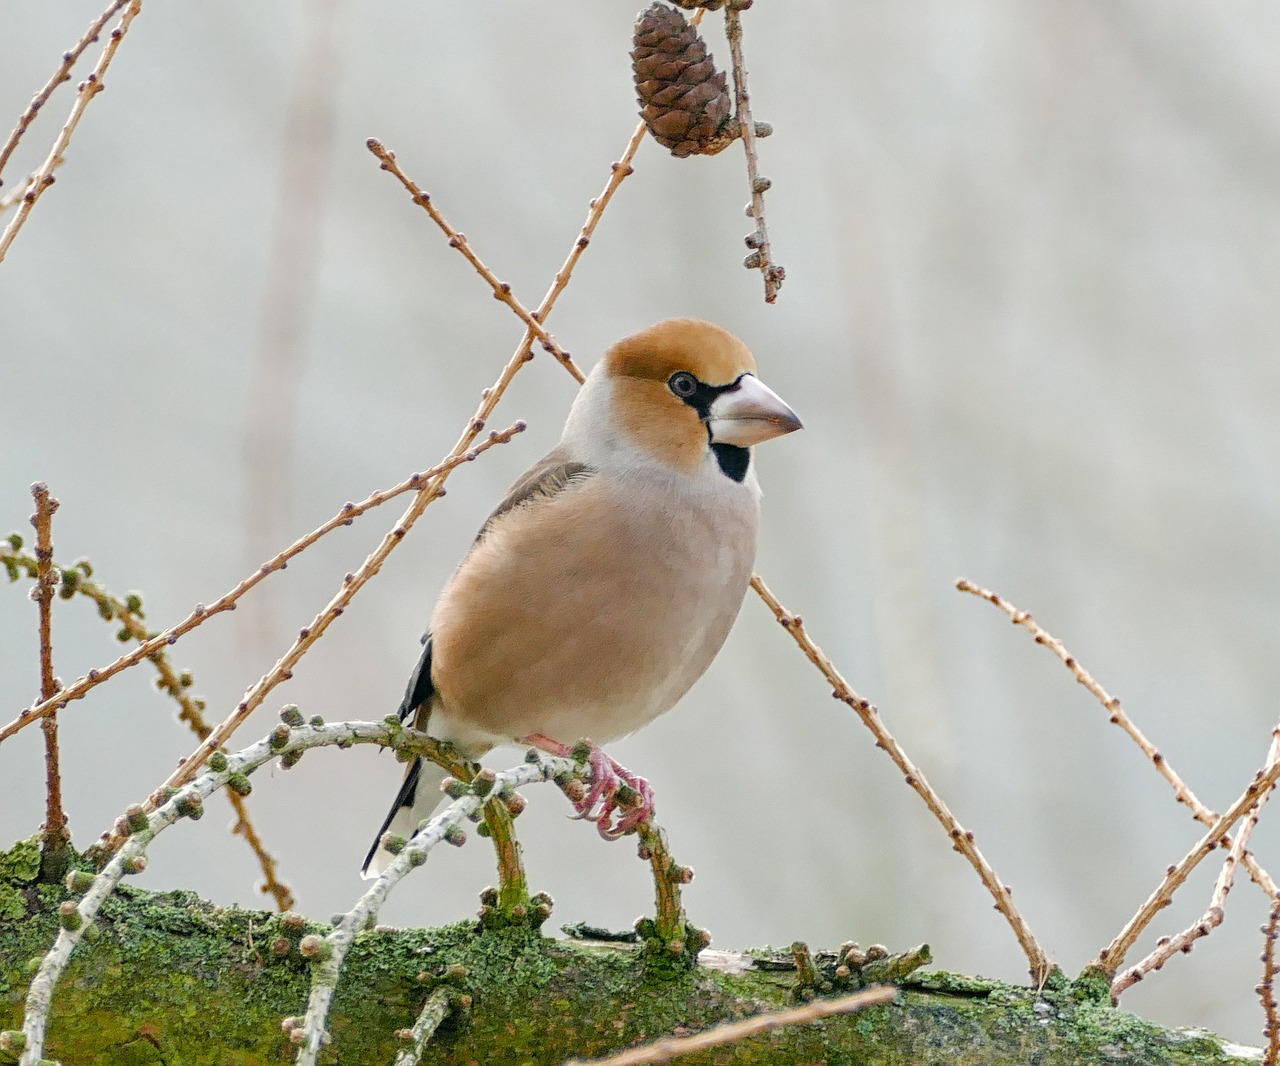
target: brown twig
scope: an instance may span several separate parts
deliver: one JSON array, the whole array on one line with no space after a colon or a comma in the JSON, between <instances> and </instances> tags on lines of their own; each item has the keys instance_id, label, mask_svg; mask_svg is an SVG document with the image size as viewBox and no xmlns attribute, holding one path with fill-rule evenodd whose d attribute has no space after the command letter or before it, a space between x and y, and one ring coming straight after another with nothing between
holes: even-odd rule
<instances>
[{"instance_id":1,"label":"brown twig","mask_svg":"<svg viewBox=\"0 0 1280 1066\"><path fill-rule=\"evenodd\" d=\"M41 109L59 85L70 79L71 69L91 43L97 41L102 30L106 24L129 0L113 0L106 10L89 24L88 28L71 50L64 53L60 67L49 80L34 96L20 117L0 151L0 176L21 139L36 118Z\"/></svg>"},{"instance_id":2,"label":"brown twig","mask_svg":"<svg viewBox=\"0 0 1280 1066\"><path fill-rule=\"evenodd\" d=\"M669 1037L604 1058L591 1060L569 1060L563 1066L656 1066L682 1055L738 1042L756 1035L787 1026L812 1023L828 1017L856 1012L871 1006L891 1002L897 998L897 990L891 986L877 986L842 998L827 1000L819 999L797 1008L763 1013L735 1022L726 1023L689 1036Z\"/></svg>"},{"instance_id":3,"label":"brown twig","mask_svg":"<svg viewBox=\"0 0 1280 1066\"><path fill-rule=\"evenodd\" d=\"M1052 964L1012 900L1012 892L1001 880L977 847L973 833L964 829L881 721L877 709L850 687L829 659L809 637L800 618L788 612L758 576L752 578L752 586L782 625L831 685L833 696L850 706L876 738L877 746L885 750L904 775L907 783L923 800L928 808L947 831L954 848L969 861L994 899L996 909L1006 918L1029 962L1031 975L1038 987L1043 985L1052 971Z\"/></svg>"},{"instance_id":4,"label":"brown twig","mask_svg":"<svg viewBox=\"0 0 1280 1066\"><path fill-rule=\"evenodd\" d=\"M1124 991L1153 971L1159 970L1169 959L1179 952L1189 954L1193 949L1196 940L1206 936L1224 920L1226 899L1233 885L1236 870L1244 854L1253 831L1257 824L1263 807L1273 794L1274 787L1266 790L1249 810L1230 848L1214 887L1208 908L1198 921L1175 936L1161 938L1155 949L1137 965L1117 976L1111 987L1112 1000L1117 1001ZM1273 732L1272 745L1268 755L1268 762L1280 758L1280 728Z\"/></svg>"},{"instance_id":5,"label":"brown twig","mask_svg":"<svg viewBox=\"0 0 1280 1066\"><path fill-rule=\"evenodd\" d=\"M108 621L119 620L123 637L143 641L152 637L143 620L138 599L133 595L122 601L100 584L89 579L91 570L86 560L69 569L51 563L55 576L53 583L61 582L63 599L77 592L97 604L99 616ZM204 703L191 694L192 679L189 674L177 670L165 650L156 650L147 656L158 672L157 687L170 694L179 706L178 720L187 724L196 735L202 739L212 730L203 717ZM243 835L263 870L264 880L260 890L274 897L280 910L289 910L295 899L289 887L277 878L277 859L266 850L251 821L244 797L229 790L225 793L238 818L230 831ZM26 554L0 540L0 560L16 579L18 568L25 569L33 579L38 576L38 563L35 556ZM41 720L43 725L56 719L51 715Z\"/></svg>"},{"instance_id":6,"label":"brown twig","mask_svg":"<svg viewBox=\"0 0 1280 1066\"><path fill-rule=\"evenodd\" d=\"M1114 976L1133 944L1163 907L1168 905L1174 893L1209 852L1219 846L1237 821L1273 787L1280 775L1280 758L1277 754L1273 730L1273 745L1263 766L1238 798L1177 864L1169 867L1166 876L1112 942L1105 947L1090 965L1090 969Z\"/></svg>"},{"instance_id":7,"label":"brown twig","mask_svg":"<svg viewBox=\"0 0 1280 1066\"><path fill-rule=\"evenodd\" d=\"M1264 964L1262 981L1256 989L1260 997L1265 1016L1264 1033L1267 1043L1262 1062L1264 1066L1278 1066L1280 1062L1280 1016L1274 991L1274 983L1277 971L1275 952L1276 942L1280 934L1280 902L1275 902L1271 909L1268 921L1261 929L1265 938L1261 960Z\"/></svg>"},{"instance_id":8,"label":"brown twig","mask_svg":"<svg viewBox=\"0 0 1280 1066\"><path fill-rule=\"evenodd\" d=\"M437 473L419 489L410 505L374 550L354 573L346 575L339 590L309 624L301 629L298 636L277 663L252 686L238 705L178 767L157 790L158 795L185 785L198 773L209 756L226 742L277 685L291 677L293 668L341 614L354 597L378 572L388 556L403 539L429 505L444 494L444 482L460 460L477 455L493 445L507 441L525 426L521 422L502 433L492 432L484 445L471 448L515 369L509 364L498 386L486 397ZM109 847L117 846L121 837L114 831L105 843Z\"/></svg>"},{"instance_id":9,"label":"brown twig","mask_svg":"<svg viewBox=\"0 0 1280 1066\"><path fill-rule=\"evenodd\" d=\"M547 351L561 362L579 382L584 381L584 375L569 356L543 327L539 318L514 297L510 285L501 281L471 247L465 235L452 227L433 203L429 195L407 176L396 161L396 155L375 138L367 140L367 148L380 162L381 168L395 176L410 193L415 203L422 207L447 237L449 246L458 250L490 286L496 298L511 308Z\"/></svg>"},{"instance_id":10,"label":"brown twig","mask_svg":"<svg viewBox=\"0 0 1280 1066\"><path fill-rule=\"evenodd\" d=\"M232 834L241 836L253 852L265 877L259 888L262 893L271 895L275 900L278 910L283 913L291 910L296 900L289 886L278 878L278 860L266 848L249 814L244 797L229 791L228 799L236 814L236 820L230 830Z\"/></svg>"},{"instance_id":11,"label":"brown twig","mask_svg":"<svg viewBox=\"0 0 1280 1066\"><path fill-rule=\"evenodd\" d=\"M70 113L43 164L35 172L16 213L0 237L0 263L4 260L8 250L29 216L35 204L54 180L53 171L62 158L89 103L104 87L103 78L133 20L140 11L142 0L131 0L101 53L94 69L80 85Z\"/></svg>"},{"instance_id":12,"label":"brown twig","mask_svg":"<svg viewBox=\"0 0 1280 1066\"><path fill-rule=\"evenodd\" d=\"M247 718L277 684L291 676L292 669L367 581L379 570L383 562L429 504L442 494L445 479L473 442L514 377L529 358L535 337L554 353L559 347L541 326L564 285L555 286L535 312L528 312L512 298L503 300L526 320L526 334L493 386L485 391L480 405L440 470L419 490L414 502L361 567L344 580L344 587L301 633L285 654L246 694L244 699L162 785L157 793L186 784L208 758ZM615 188L630 171L629 157L615 165L604 196L592 203L587 220L565 267L566 277L580 256L584 237L588 239ZM510 290L487 270L463 240L455 244L451 233L451 244L460 247L497 293L510 297ZM382 149L383 166L390 170L395 158L371 138L369 146L376 156ZM402 173L397 175L424 206L423 195ZM119 845L119 835L113 831L101 841L107 848ZM581 373L561 350L562 363L581 380ZM29 719L42 709L34 707L25 713ZM0 731L0 740L4 739L12 725ZM491 434L491 444L499 435Z\"/></svg>"},{"instance_id":13,"label":"brown twig","mask_svg":"<svg viewBox=\"0 0 1280 1066\"><path fill-rule=\"evenodd\" d=\"M1204 804L1180 777L1164 755L1145 735L1126 713L1119 699L1108 692L1079 662L1060 641L1037 623L1029 612L1021 610L998 594L961 577L956 583L957 589L985 600L1005 613L1013 623L1027 629L1037 643L1049 649L1071 672L1075 679L1093 695L1108 713L1110 722L1120 727L1138 746L1173 789L1176 801L1188 806L1197 820L1208 827L1214 825L1219 816ZM1252 854L1246 851L1241 860L1252 879L1272 900L1280 900L1280 891L1268 872L1260 866ZM1230 839L1224 839L1224 845L1231 846Z\"/></svg>"},{"instance_id":14,"label":"brown twig","mask_svg":"<svg viewBox=\"0 0 1280 1066\"><path fill-rule=\"evenodd\" d=\"M0 729L0 742L40 717L52 713L58 706L82 697L95 686L145 658L155 647L170 644L213 614L234 608L235 603L248 589L326 532L366 509L365 505L349 505L342 514L268 563L208 608L200 605L184 620L105 668L97 669L56 693L52 699L23 710L16 719ZM540 323L544 321L568 283L591 239L604 212L621 183L634 172L631 162L645 135L645 126L641 122L635 129L621 158L611 165L611 173L602 193L590 202L587 216L570 251L538 308L531 316ZM467 461L467 456L455 456L428 472L415 476L401 486L370 498L372 506ZM528 358L535 337L528 330L517 351L521 365ZM514 356L499 381L503 390L513 374ZM576 365L561 362L578 381L584 380ZM495 406L498 395L486 389L486 405L491 398Z\"/></svg>"},{"instance_id":15,"label":"brown twig","mask_svg":"<svg viewBox=\"0 0 1280 1066\"><path fill-rule=\"evenodd\" d=\"M760 270L764 280L766 302L771 304L775 302L785 276L785 269L773 262L764 209L764 194L771 186L769 179L760 176L756 148L757 129L751 115L746 71L742 47L742 29L739 3L730 0L725 9L726 32L730 49L736 101L736 111L745 152L751 199L748 215L756 222L756 229L746 240L753 251L746 257L745 266Z\"/></svg>"},{"instance_id":16,"label":"brown twig","mask_svg":"<svg viewBox=\"0 0 1280 1066\"><path fill-rule=\"evenodd\" d=\"M428 470L413 475L396 486L374 493L358 504L348 503L332 518L310 533L296 541L207 607L200 604L178 624L152 636L131 651L105 667L95 669L37 704L23 710L16 719L0 729L0 742L38 719L54 712L67 703L81 698L94 688L116 674L150 657L217 614L235 609L238 600L271 573L284 569L289 561L332 530L350 524L357 517L399 495L421 489L424 483L469 461L496 444L505 442L524 429L524 423L518 422L507 429L490 437L466 453L455 455Z\"/></svg>"},{"instance_id":17,"label":"brown twig","mask_svg":"<svg viewBox=\"0 0 1280 1066\"><path fill-rule=\"evenodd\" d=\"M0 196L0 216L22 201L26 193L31 187L35 179L35 174L28 176L6 194ZM55 168L64 162L60 160Z\"/></svg>"},{"instance_id":18,"label":"brown twig","mask_svg":"<svg viewBox=\"0 0 1280 1066\"><path fill-rule=\"evenodd\" d=\"M598 197L590 201L588 215L568 256L556 274L550 287L533 316L541 321L545 319L545 309L550 310L569 282L573 271L589 244L599 221L621 183L635 171L631 164L646 134L646 126L642 120L635 128L620 159L612 164L610 176L604 189ZM578 369L565 364L570 372L580 384L584 380ZM700 10L692 21L696 24L704 13Z\"/></svg>"},{"instance_id":19,"label":"brown twig","mask_svg":"<svg viewBox=\"0 0 1280 1066\"><path fill-rule=\"evenodd\" d=\"M35 555L37 564L36 583L31 593L38 606L39 656L42 698L46 698L58 688L53 669L51 621L52 602L58 578L52 563L53 550L51 528L52 517L60 503L50 495L47 485L41 482L31 486L36 508L30 520L36 531ZM52 882L60 880L65 874L68 863L67 847L70 839L62 797L57 718L51 714L42 723L45 746L46 778L46 819L41 831L41 879Z\"/></svg>"}]
</instances>

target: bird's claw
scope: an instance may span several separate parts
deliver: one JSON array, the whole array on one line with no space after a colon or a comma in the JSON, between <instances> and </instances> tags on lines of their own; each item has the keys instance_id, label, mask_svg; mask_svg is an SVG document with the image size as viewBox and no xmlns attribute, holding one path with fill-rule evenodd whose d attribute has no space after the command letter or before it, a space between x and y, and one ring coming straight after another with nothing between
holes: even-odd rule
<instances>
[{"instance_id":1,"label":"bird's claw","mask_svg":"<svg viewBox=\"0 0 1280 1066\"><path fill-rule=\"evenodd\" d=\"M590 789L580 802L575 805L579 817L595 822L598 831L604 839L615 840L633 831L652 816L654 805L654 793L647 780L627 770L600 749L593 747L589 757L592 772Z\"/></svg>"},{"instance_id":2,"label":"bird's claw","mask_svg":"<svg viewBox=\"0 0 1280 1066\"><path fill-rule=\"evenodd\" d=\"M575 809L577 818L594 822L600 835L607 840L615 840L634 831L651 817L654 809L654 792L648 781L623 767L597 746L588 743L587 761L591 771L588 786L576 781L563 789ZM570 758L578 754L573 747L536 735L524 739L554 754Z\"/></svg>"}]
</instances>

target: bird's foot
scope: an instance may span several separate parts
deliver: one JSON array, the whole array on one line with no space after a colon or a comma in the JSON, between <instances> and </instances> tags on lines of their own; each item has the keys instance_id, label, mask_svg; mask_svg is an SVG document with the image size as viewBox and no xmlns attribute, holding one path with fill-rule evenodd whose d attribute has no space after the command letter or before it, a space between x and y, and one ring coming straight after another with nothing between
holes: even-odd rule
<instances>
[{"instance_id":1,"label":"bird's foot","mask_svg":"<svg viewBox=\"0 0 1280 1066\"><path fill-rule=\"evenodd\" d=\"M647 780L622 766L601 749L587 740L572 746L566 745L538 733L524 738L522 742L531 744L551 754L563 757L580 757L584 745L587 749L586 757L591 769L589 785L584 791L568 794L579 818L593 821L603 839L615 840L634 831L651 817L654 809L654 792Z\"/></svg>"}]
</instances>

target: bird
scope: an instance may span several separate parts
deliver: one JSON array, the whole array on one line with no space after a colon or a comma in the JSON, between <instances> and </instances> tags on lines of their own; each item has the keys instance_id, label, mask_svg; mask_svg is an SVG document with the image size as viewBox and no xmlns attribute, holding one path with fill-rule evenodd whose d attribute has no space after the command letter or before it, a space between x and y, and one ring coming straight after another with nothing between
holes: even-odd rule
<instances>
[{"instance_id":1,"label":"bird","mask_svg":"<svg viewBox=\"0 0 1280 1066\"><path fill-rule=\"evenodd\" d=\"M574 400L559 443L514 484L487 520L436 602L422 652L397 712L400 718L476 761L494 746L515 741L563 757L588 737L590 779L573 804L609 840L631 832L653 812L654 796L648 782L616 763L598 746L625 737L671 709L707 669L731 630L750 583L756 552L761 496L752 455L753 445L803 428L794 411L759 379L755 359L745 343L720 325L689 317L659 322L614 344L593 367ZM409 837L440 803L445 770L414 757L362 868L364 877L377 877L392 861L387 837Z\"/></svg>"}]
</instances>

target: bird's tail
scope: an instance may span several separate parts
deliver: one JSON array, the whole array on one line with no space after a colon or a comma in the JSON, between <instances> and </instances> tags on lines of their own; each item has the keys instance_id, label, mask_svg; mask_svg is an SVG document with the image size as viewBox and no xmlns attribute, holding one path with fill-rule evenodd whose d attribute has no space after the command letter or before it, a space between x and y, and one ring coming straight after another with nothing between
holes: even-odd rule
<instances>
[{"instance_id":1,"label":"bird's tail","mask_svg":"<svg viewBox=\"0 0 1280 1066\"><path fill-rule=\"evenodd\" d=\"M368 853L362 868L362 876L367 879L378 877L395 857L381 846L381 839L387 832L408 838L416 830L419 823L430 816L443 799L439 786L447 774L445 770L433 762L416 757L409 766L394 802Z\"/></svg>"}]
</instances>

